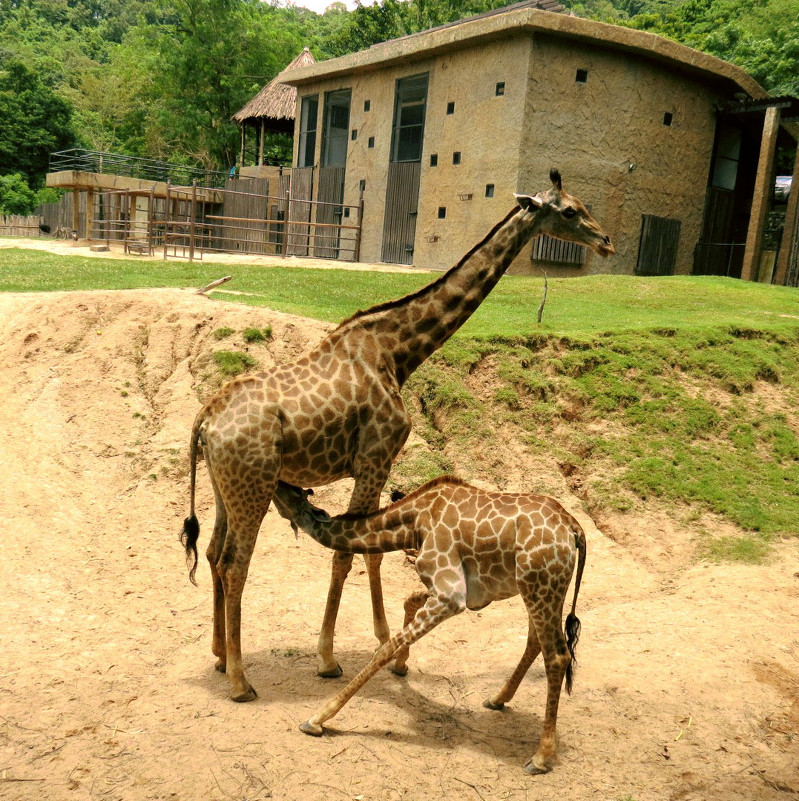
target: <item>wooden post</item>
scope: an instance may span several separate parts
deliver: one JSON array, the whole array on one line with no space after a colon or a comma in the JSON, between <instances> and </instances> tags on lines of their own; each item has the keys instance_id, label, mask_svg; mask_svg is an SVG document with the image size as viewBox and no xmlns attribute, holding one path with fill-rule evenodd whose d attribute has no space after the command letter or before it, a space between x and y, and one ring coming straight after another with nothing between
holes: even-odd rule
<instances>
[{"instance_id":1,"label":"wooden post","mask_svg":"<svg viewBox=\"0 0 799 801\"><path fill-rule=\"evenodd\" d=\"M799 249L799 149L797 149L793 170L793 175L780 246L775 283L777 285L784 285L788 274L788 268L792 253L795 249Z\"/></svg>"},{"instance_id":2,"label":"wooden post","mask_svg":"<svg viewBox=\"0 0 799 801\"><path fill-rule=\"evenodd\" d=\"M152 255L154 251L154 234L153 230L154 226L154 188L152 188L149 196L148 207L147 230L148 255Z\"/></svg>"},{"instance_id":3,"label":"wooden post","mask_svg":"<svg viewBox=\"0 0 799 801\"><path fill-rule=\"evenodd\" d=\"M169 218L169 211L170 197L171 181L167 180L164 208L164 252L163 257L165 261L167 258L168 238Z\"/></svg>"},{"instance_id":4,"label":"wooden post","mask_svg":"<svg viewBox=\"0 0 799 801\"><path fill-rule=\"evenodd\" d=\"M776 144L780 121L780 109L772 106L766 110L756 179L741 276L742 280L754 281L758 280L762 250L763 235L774 181L774 168Z\"/></svg>"},{"instance_id":5,"label":"wooden post","mask_svg":"<svg viewBox=\"0 0 799 801\"><path fill-rule=\"evenodd\" d=\"M240 168L244 168L245 148L245 131L246 123L242 122L241 129L241 141L240 164Z\"/></svg>"},{"instance_id":6,"label":"wooden post","mask_svg":"<svg viewBox=\"0 0 799 801\"><path fill-rule=\"evenodd\" d=\"M77 235L79 235L79 224L80 202L80 191L77 189L73 189L73 203L72 226L72 230Z\"/></svg>"},{"instance_id":7,"label":"wooden post","mask_svg":"<svg viewBox=\"0 0 799 801\"><path fill-rule=\"evenodd\" d=\"M87 191L86 216L86 237L91 243L92 239L94 216L94 190L90 187Z\"/></svg>"},{"instance_id":8,"label":"wooden post","mask_svg":"<svg viewBox=\"0 0 799 801\"><path fill-rule=\"evenodd\" d=\"M358 213L358 227L356 233L353 255L353 259L356 263L360 261L360 252L362 232L364 207L364 192L361 187L359 194Z\"/></svg>"},{"instance_id":9,"label":"wooden post","mask_svg":"<svg viewBox=\"0 0 799 801\"><path fill-rule=\"evenodd\" d=\"M192 182L191 215L189 229L190 233L189 240L189 261L193 263L195 247L196 223L197 188L197 182L195 178Z\"/></svg>"},{"instance_id":10,"label":"wooden post","mask_svg":"<svg viewBox=\"0 0 799 801\"><path fill-rule=\"evenodd\" d=\"M258 164L263 166L264 162L264 148L265 126L265 122L263 117L261 121L260 134L259 148L258 159Z\"/></svg>"}]
</instances>

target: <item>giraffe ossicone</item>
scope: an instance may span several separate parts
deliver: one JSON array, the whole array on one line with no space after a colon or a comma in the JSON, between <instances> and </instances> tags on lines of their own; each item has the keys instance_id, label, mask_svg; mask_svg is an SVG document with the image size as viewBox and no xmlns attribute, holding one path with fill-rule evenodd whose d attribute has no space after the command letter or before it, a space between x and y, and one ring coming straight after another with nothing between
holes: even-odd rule
<instances>
[{"instance_id":1,"label":"giraffe ossicone","mask_svg":"<svg viewBox=\"0 0 799 801\"><path fill-rule=\"evenodd\" d=\"M217 658L217 669L227 674L232 686L231 698L240 702L255 699L256 693L245 677L241 655L241 599L258 532L279 479L296 485L321 486L348 476L355 480L348 512L358 515L376 510L393 462L406 440L412 424L399 392L410 374L459 329L480 305L530 238L543 234L579 243L606 257L614 252L610 240L579 199L565 192L558 172L551 172L551 187L528 202L523 199L475 246L455 266L423 288L400 299L378 304L345 320L316 347L295 362L234 379L219 390L199 411L192 429L190 448L190 512L181 535L194 579L200 526L194 513L197 459L203 455L215 496L216 520L207 551L213 585L214 614L212 650ZM333 637L343 586L352 564L353 554L336 552L319 640L319 675L338 676L342 672L333 653ZM366 555L375 635L382 644L389 639L380 579L381 553Z\"/></svg>"},{"instance_id":2,"label":"giraffe ossicone","mask_svg":"<svg viewBox=\"0 0 799 801\"><path fill-rule=\"evenodd\" d=\"M404 675L409 646L445 620L468 609L482 609L491 602L521 595L528 612L528 641L518 665L500 692L483 705L497 711L510 701L539 652L543 654L547 683L546 711L538 748L524 768L531 773L548 772L555 753L555 729L562 684L565 677L567 693L571 691L574 652L581 624L576 616L576 606L586 555L586 539L581 525L555 499L542 495L484 491L448 475L428 483L382 510L363 516L342 515L333 518L310 503L304 490L279 482L273 498L278 512L326 547L354 553L379 553L410 548L418 550L415 568L426 590L412 594L405 602L405 627L380 647L370 661L349 684L300 727L305 733L321 736L324 722L333 717L374 674L394 660L394 671ZM572 606L563 631L563 606L576 562L577 568Z\"/></svg>"}]
</instances>

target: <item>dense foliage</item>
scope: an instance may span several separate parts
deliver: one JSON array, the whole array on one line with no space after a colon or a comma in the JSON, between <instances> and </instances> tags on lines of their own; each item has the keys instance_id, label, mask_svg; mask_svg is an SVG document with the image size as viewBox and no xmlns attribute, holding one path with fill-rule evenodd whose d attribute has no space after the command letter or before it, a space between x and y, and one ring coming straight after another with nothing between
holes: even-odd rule
<instances>
[{"instance_id":1,"label":"dense foliage","mask_svg":"<svg viewBox=\"0 0 799 801\"><path fill-rule=\"evenodd\" d=\"M343 3L333 2L321 16L297 5L249 0L0 0L0 175L19 174L34 191L42 186L50 151L76 146L220 169L234 164L240 135L229 117L307 45L319 60L366 48L374 43L452 21L506 4L506 0L384 0L349 11ZM655 32L739 64L771 92L799 94L799 0L563 0L575 13ZM278 155L281 143L268 143Z\"/></svg>"}]
</instances>

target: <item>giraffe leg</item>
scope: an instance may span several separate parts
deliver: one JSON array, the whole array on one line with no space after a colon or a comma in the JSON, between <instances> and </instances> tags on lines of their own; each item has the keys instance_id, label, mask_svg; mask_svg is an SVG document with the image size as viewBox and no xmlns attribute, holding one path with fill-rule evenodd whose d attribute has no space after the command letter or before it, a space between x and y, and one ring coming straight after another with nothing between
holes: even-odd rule
<instances>
[{"instance_id":1,"label":"giraffe leg","mask_svg":"<svg viewBox=\"0 0 799 801\"><path fill-rule=\"evenodd\" d=\"M550 607L545 610L541 608L531 613L543 654L547 680L546 712L539 744L537 751L524 767L525 771L533 775L548 772L556 750L555 735L558 707L564 676L571 659L561 625L562 601L555 613Z\"/></svg>"},{"instance_id":2,"label":"giraffe leg","mask_svg":"<svg viewBox=\"0 0 799 801\"><path fill-rule=\"evenodd\" d=\"M337 714L352 696L367 683L369 679L383 667L389 663L399 649L406 648L442 622L465 609L463 598L457 599L431 596L417 613L413 621L392 638L378 648L371 660L352 680L344 689L328 701L320 711L300 726L301 731L319 737L323 732L323 723Z\"/></svg>"},{"instance_id":3,"label":"giraffe leg","mask_svg":"<svg viewBox=\"0 0 799 801\"><path fill-rule=\"evenodd\" d=\"M407 627L414 618L418 610L423 607L427 600L430 594L423 590L411 594L406 600L404 606L405 614L404 627ZM409 653L409 647L405 646L397 651L394 662L389 669L398 676L405 676L407 673L407 660Z\"/></svg>"},{"instance_id":4,"label":"giraffe leg","mask_svg":"<svg viewBox=\"0 0 799 801\"><path fill-rule=\"evenodd\" d=\"M227 537L220 557L216 565L224 596L225 616L225 630L226 672L232 686L231 693L232 701L243 702L254 700L257 694L245 677L242 660L241 641L241 600L259 527L266 510L240 520L231 516Z\"/></svg>"},{"instance_id":5,"label":"giraffe leg","mask_svg":"<svg viewBox=\"0 0 799 801\"><path fill-rule=\"evenodd\" d=\"M366 554L364 556L369 582L373 616L373 628L375 636L380 644L387 642L390 636L390 632L385 613L380 570L384 554Z\"/></svg>"},{"instance_id":6,"label":"giraffe leg","mask_svg":"<svg viewBox=\"0 0 799 801\"><path fill-rule=\"evenodd\" d=\"M327 678L336 678L342 675L342 670L334 655L334 632L344 584L352 566L353 555L336 552L333 557L331 579L323 621L318 642L318 675ZM391 464L390 460L385 467L366 469L360 466L348 509L352 513L364 514L378 509L380 493L387 479ZM365 556L370 587L375 635L382 644L388 640L389 632L384 609L380 571L382 554Z\"/></svg>"},{"instance_id":7,"label":"giraffe leg","mask_svg":"<svg viewBox=\"0 0 799 801\"><path fill-rule=\"evenodd\" d=\"M212 653L217 657L216 668L219 672L225 673L226 669L225 602L223 584L217 568L217 564L221 555L227 532L227 515L223 500L215 488L216 502L216 519L213 534L208 546L206 554L210 567L213 591L213 628Z\"/></svg>"},{"instance_id":8,"label":"giraffe leg","mask_svg":"<svg viewBox=\"0 0 799 801\"><path fill-rule=\"evenodd\" d=\"M520 661L504 686L496 696L488 699L483 703L484 707L494 710L500 710L504 708L504 704L510 701L514 696L521 682L541 650L533 621L530 619L529 624L527 645Z\"/></svg>"},{"instance_id":9,"label":"giraffe leg","mask_svg":"<svg viewBox=\"0 0 799 801\"><path fill-rule=\"evenodd\" d=\"M353 555L334 551L332 562L331 579L328 593L324 616L318 642L318 653L319 663L317 674L325 678L338 678L343 672L333 653L333 636L344 583L352 567Z\"/></svg>"}]
</instances>

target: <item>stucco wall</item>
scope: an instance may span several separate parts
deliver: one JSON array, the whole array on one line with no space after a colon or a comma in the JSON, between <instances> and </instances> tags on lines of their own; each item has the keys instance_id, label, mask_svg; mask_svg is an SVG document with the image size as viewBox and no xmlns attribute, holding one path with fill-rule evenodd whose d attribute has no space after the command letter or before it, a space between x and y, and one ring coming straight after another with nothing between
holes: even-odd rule
<instances>
[{"instance_id":1,"label":"stucco wall","mask_svg":"<svg viewBox=\"0 0 799 801\"><path fill-rule=\"evenodd\" d=\"M440 56L431 70L414 259L415 264L428 268L447 269L476 244L515 205L521 129L523 123L530 54L530 36L517 36ZM504 95L496 95L497 82L504 82ZM431 154L438 154L438 166L430 167ZM487 184L494 184L493 197L486 197ZM446 208L446 218L438 219L439 207ZM446 114L449 102L455 103L454 114ZM460 152L460 165L453 164L454 152Z\"/></svg>"},{"instance_id":2,"label":"stucco wall","mask_svg":"<svg viewBox=\"0 0 799 801\"><path fill-rule=\"evenodd\" d=\"M611 237L618 253L606 261L591 254L582 268L551 267L548 274L632 273L637 263L642 213L681 220L681 228L676 273L691 273L694 247L699 237L715 128L714 104L718 99L711 89L686 76L668 71L637 56L535 35L530 74L530 90L523 139L520 183L535 185L551 164L560 168L566 190L581 197ZM577 68L588 71L586 83L576 82ZM671 126L663 125L666 112L674 115ZM529 261L516 264L519 269L530 269Z\"/></svg>"}]
</instances>

